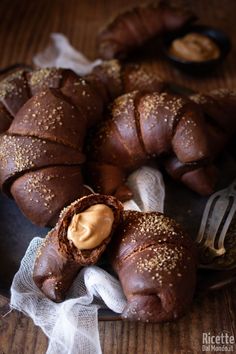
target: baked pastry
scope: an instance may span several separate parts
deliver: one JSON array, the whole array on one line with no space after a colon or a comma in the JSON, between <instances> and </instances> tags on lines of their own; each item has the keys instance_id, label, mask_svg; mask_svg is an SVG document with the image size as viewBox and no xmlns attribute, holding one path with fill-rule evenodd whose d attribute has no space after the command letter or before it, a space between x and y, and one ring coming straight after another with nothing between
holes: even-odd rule
<instances>
[{"instance_id":1,"label":"baked pastry","mask_svg":"<svg viewBox=\"0 0 236 354\"><path fill-rule=\"evenodd\" d=\"M209 164L211 158L211 154L208 144L208 138L206 132L206 124L202 112L195 103L186 98L165 92L161 93L143 93L135 90L134 92L121 96L115 100L110 113L110 118L101 124L100 128L90 144L89 181L96 190L101 193L119 195L119 189L123 187L125 175L145 164L151 159L158 157L162 159L174 154L182 164L189 166L194 169L205 164ZM200 194L211 193L213 190L213 181L209 178L207 188L202 189L201 183L196 182L191 188ZM113 183L108 183L107 170L110 169L110 179Z\"/></svg>"},{"instance_id":2,"label":"baked pastry","mask_svg":"<svg viewBox=\"0 0 236 354\"><path fill-rule=\"evenodd\" d=\"M185 9L181 9L167 3L167 1L155 1L155 2L145 5L138 6L120 14L103 29L99 34L97 39L99 55L105 59L109 59L117 57L122 57L135 48L140 46L153 37L162 35L167 32L172 31L176 31L194 19L195 19L195 16Z\"/></svg>"},{"instance_id":3,"label":"baked pastry","mask_svg":"<svg viewBox=\"0 0 236 354\"><path fill-rule=\"evenodd\" d=\"M83 185L81 171L81 165L85 160L85 156L82 152L83 143L86 130L86 120L83 113L79 110L54 89L39 92L26 102L17 114L7 133L2 134L0 138L0 181L3 192L13 197L24 214L33 222L41 226L53 224L57 218L61 209L77 197L91 193ZM68 116L73 119L68 120Z\"/></svg>"},{"instance_id":4,"label":"baked pastry","mask_svg":"<svg viewBox=\"0 0 236 354\"><path fill-rule=\"evenodd\" d=\"M44 240L37 253L33 273L33 279L35 283L44 294L50 299L56 302L60 302L65 298L67 291L71 285L79 270L84 266L95 264L102 255L111 239L113 233L120 221L122 216L122 205L115 197L93 194L75 201L64 210L62 212L55 228L51 230Z\"/></svg>"},{"instance_id":5,"label":"baked pastry","mask_svg":"<svg viewBox=\"0 0 236 354\"><path fill-rule=\"evenodd\" d=\"M123 319L147 322L159 322L175 320L184 314L191 304L195 288L196 280L196 254L193 242L177 223L172 219L158 212L144 213L132 211L125 211L123 214L123 220L118 227L112 240L109 252L110 260L119 278L123 288L124 293L127 299L127 304L122 314Z\"/></svg>"},{"instance_id":6,"label":"baked pastry","mask_svg":"<svg viewBox=\"0 0 236 354\"><path fill-rule=\"evenodd\" d=\"M160 0L162 1L155 1L149 4L137 6L126 11L120 14L100 31L97 38L99 55L104 59L118 58L123 57L132 50L144 44L148 40L155 36L159 36L170 31L175 31L197 18L192 14L188 10L171 5L166 1Z\"/></svg>"},{"instance_id":7,"label":"baked pastry","mask_svg":"<svg viewBox=\"0 0 236 354\"><path fill-rule=\"evenodd\" d=\"M147 93L137 91L121 96L115 100L111 109L109 119L101 124L89 147L90 153L88 168L88 180L97 191L115 195L122 200L130 199L131 193L125 185L125 178L127 174L146 163L151 159L156 158L161 162L170 176L175 179L180 181L193 190L201 195L209 195L213 192L219 173L214 163L215 159L232 139L236 132L236 96L235 91L222 89L205 94L199 93L191 96L191 101L187 98L165 92L160 93L155 92Z\"/></svg>"},{"instance_id":8,"label":"baked pastry","mask_svg":"<svg viewBox=\"0 0 236 354\"><path fill-rule=\"evenodd\" d=\"M189 164L182 163L176 156L169 156L164 160L165 167L169 174L174 178L181 181L190 188L194 190L196 185L201 185L202 194L206 195L210 193L208 181L211 181L213 187L220 173L214 163L214 161L218 156L226 148L233 154L235 154L234 138L236 134L236 122L235 118L236 110L236 91L228 89L219 89L217 90L213 90L207 93L197 93L189 97L198 105L198 107L202 110L206 124L205 127L205 132L207 135L208 143L212 159L212 163L209 162L200 164L193 163Z\"/></svg>"}]
</instances>

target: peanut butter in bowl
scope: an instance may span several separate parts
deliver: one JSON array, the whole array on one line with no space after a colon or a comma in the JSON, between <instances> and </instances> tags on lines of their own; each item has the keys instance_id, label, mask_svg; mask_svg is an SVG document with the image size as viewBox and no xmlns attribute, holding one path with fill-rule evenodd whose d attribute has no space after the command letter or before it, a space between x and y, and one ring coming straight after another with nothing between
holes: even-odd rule
<instances>
[{"instance_id":1,"label":"peanut butter in bowl","mask_svg":"<svg viewBox=\"0 0 236 354\"><path fill-rule=\"evenodd\" d=\"M169 48L169 54L181 60L195 62L202 62L219 58L221 53L220 49L213 39L204 34L191 32L182 37L175 39L171 44Z\"/></svg>"},{"instance_id":2,"label":"peanut butter in bowl","mask_svg":"<svg viewBox=\"0 0 236 354\"><path fill-rule=\"evenodd\" d=\"M192 25L182 29L180 32L172 32L163 39L163 52L166 57L174 66L190 75L209 74L215 68L224 61L231 48L231 41L227 34L219 29L202 25Z\"/></svg>"}]
</instances>

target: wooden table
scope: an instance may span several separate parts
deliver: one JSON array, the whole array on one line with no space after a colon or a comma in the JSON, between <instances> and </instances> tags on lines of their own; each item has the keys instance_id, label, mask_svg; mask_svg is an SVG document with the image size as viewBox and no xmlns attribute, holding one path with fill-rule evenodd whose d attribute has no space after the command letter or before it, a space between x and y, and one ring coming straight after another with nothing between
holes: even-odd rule
<instances>
[{"instance_id":1,"label":"wooden table","mask_svg":"<svg viewBox=\"0 0 236 354\"><path fill-rule=\"evenodd\" d=\"M137 0L129 1L125 0L101 1L89 0L40 0L36 1L18 0L0 0L0 21L1 25L0 38L1 55L0 62L1 67L17 62L25 62L30 64L34 54L42 50L49 43L49 36L51 32L61 32L68 36L74 46L85 53L90 58L96 58L95 41L95 36L100 26L114 14L130 5L141 2ZM201 353L202 339L202 332L210 332L215 335L227 330L236 340L236 289L233 287L210 294L206 297L195 302L190 312L178 322L162 325L126 323L120 321L112 322L100 322L99 326L103 351L110 354L116 353L125 354L147 353L174 354ZM232 37L234 47L224 64L212 75L193 79L182 74L161 59L149 64L152 70L161 71L167 80L175 80L180 84L195 89L206 90L219 87L227 87L232 88L236 86L235 50L236 46L236 2L232 0L218 0L187 1L191 7L201 19L201 23L212 25L223 29ZM47 346L47 340L43 333L27 318L18 312L14 311L4 317L0 317L0 354L38 354L45 353ZM0 295L0 315L4 315L8 310L8 300Z\"/></svg>"}]
</instances>

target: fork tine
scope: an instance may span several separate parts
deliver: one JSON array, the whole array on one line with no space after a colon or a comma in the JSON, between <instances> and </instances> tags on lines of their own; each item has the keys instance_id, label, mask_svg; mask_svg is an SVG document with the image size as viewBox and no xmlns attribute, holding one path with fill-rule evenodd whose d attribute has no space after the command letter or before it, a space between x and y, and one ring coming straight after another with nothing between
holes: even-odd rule
<instances>
[{"instance_id":1,"label":"fork tine","mask_svg":"<svg viewBox=\"0 0 236 354\"><path fill-rule=\"evenodd\" d=\"M227 210L229 205L229 198L224 196L223 194L216 202L214 206L213 212L209 223L209 227L205 229L205 233L206 237L205 245L209 247L210 248L215 249L214 245L216 236L221 224L224 219Z\"/></svg>"},{"instance_id":2,"label":"fork tine","mask_svg":"<svg viewBox=\"0 0 236 354\"><path fill-rule=\"evenodd\" d=\"M226 253L224 245L226 235L236 211L236 178L228 187L224 189L217 192L211 196L206 204L198 234L196 241L201 244L202 247L208 249L214 257L219 257ZM203 262L200 266L205 268L212 269L218 269L218 266L212 258L205 257L203 252L202 256ZM217 245L215 239L219 233L219 238L217 238Z\"/></svg>"},{"instance_id":3,"label":"fork tine","mask_svg":"<svg viewBox=\"0 0 236 354\"><path fill-rule=\"evenodd\" d=\"M219 192L216 192L209 198L205 207L201 223L198 234L196 240L197 243L199 243L203 240L205 231L206 229L207 222L210 211L212 205L214 200L219 196L220 196Z\"/></svg>"},{"instance_id":4,"label":"fork tine","mask_svg":"<svg viewBox=\"0 0 236 354\"><path fill-rule=\"evenodd\" d=\"M236 195L236 178L230 185L230 186L215 193L209 198L205 207L201 223L196 240L197 243L201 243L203 240L206 232L207 226L207 222L209 219L209 214L213 203L217 198L222 196L222 194L226 193L227 196L232 196Z\"/></svg>"},{"instance_id":5,"label":"fork tine","mask_svg":"<svg viewBox=\"0 0 236 354\"><path fill-rule=\"evenodd\" d=\"M236 199L235 197L229 213L226 220L224 224L224 226L221 232L218 243L218 248L224 248L224 243L225 237L231 222L233 218L236 211Z\"/></svg>"}]
</instances>

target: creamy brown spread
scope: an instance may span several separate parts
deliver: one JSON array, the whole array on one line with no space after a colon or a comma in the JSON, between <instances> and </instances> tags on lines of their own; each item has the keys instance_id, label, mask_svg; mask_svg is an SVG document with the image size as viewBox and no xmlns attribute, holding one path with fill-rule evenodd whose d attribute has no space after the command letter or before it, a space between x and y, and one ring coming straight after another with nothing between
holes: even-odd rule
<instances>
[{"instance_id":1,"label":"creamy brown spread","mask_svg":"<svg viewBox=\"0 0 236 354\"><path fill-rule=\"evenodd\" d=\"M85 249L92 249L100 245L111 233L112 227L114 220L114 216L113 212L111 208L104 204L97 204L88 208L82 212L74 215L68 228L67 234L67 238L73 243L76 248L80 250Z\"/></svg>"},{"instance_id":2,"label":"creamy brown spread","mask_svg":"<svg viewBox=\"0 0 236 354\"><path fill-rule=\"evenodd\" d=\"M220 50L216 43L211 39L207 36L202 34L196 33L190 33L181 38L178 38L172 42L169 51L170 54L180 59L183 59L189 61L194 61L198 62L205 61L218 58L220 55Z\"/></svg>"}]
</instances>

